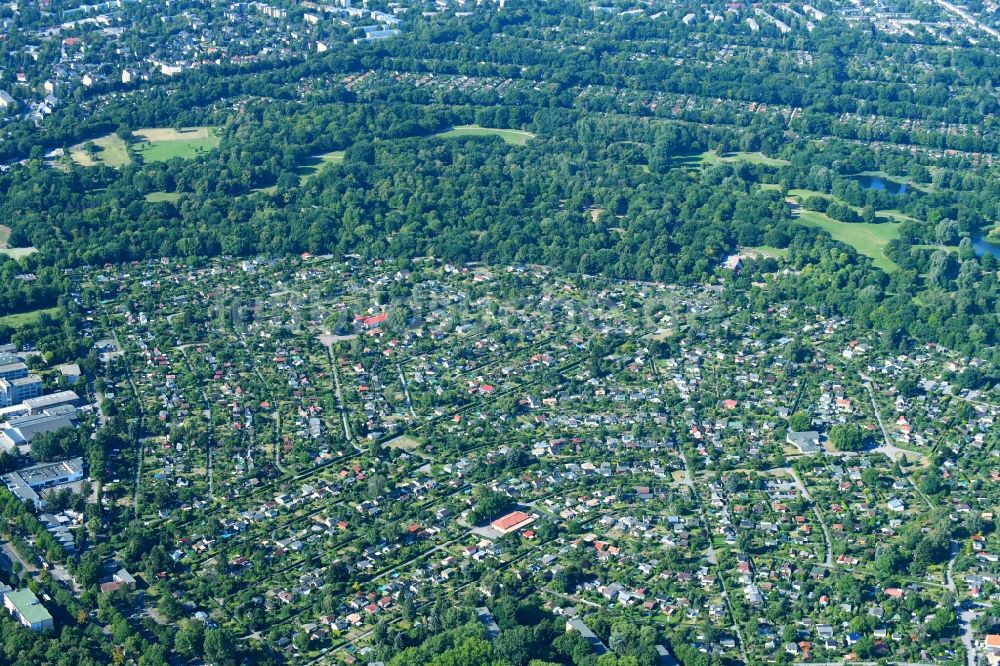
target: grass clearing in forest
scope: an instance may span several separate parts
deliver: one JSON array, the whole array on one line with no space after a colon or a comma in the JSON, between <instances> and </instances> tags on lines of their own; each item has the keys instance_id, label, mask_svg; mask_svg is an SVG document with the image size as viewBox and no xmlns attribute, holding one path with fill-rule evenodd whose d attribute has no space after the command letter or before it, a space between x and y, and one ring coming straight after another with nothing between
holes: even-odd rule
<instances>
[{"instance_id":1,"label":"grass clearing in forest","mask_svg":"<svg viewBox=\"0 0 1000 666\"><path fill-rule=\"evenodd\" d=\"M138 130L133 133L136 141L133 145L134 150L141 155L144 161L149 162L165 161L176 158L191 159L208 152L219 145L220 139L215 128L206 127L178 128L147 128Z\"/></svg>"},{"instance_id":2,"label":"grass clearing in forest","mask_svg":"<svg viewBox=\"0 0 1000 666\"><path fill-rule=\"evenodd\" d=\"M772 258L787 258L789 254L789 248L778 248L770 246L749 246L740 248L740 252L749 256Z\"/></svg>"},{"instance_id":3,"label":"grass clearing in forest","mask_svg":"<svg viewBox=\"0 0 1000 666\"><path fill-rule=\"evenodd\" d=\"M477 125L463 125L461 126L456 126L446 131L434 135L443 138L450 138L472 136L500 136L507 144L522 146L537 135L532 133L519 130L481 127Z\"/></svg>"},{"instance_id":4,"label":"grass clearing in forest","mask_svg":"<svg viewBox=\"0 0 1000 666\"><path fill-rule=\"evenodd\" d=\"M892 221L902 222L905 221L912 221L916 222L919 220L894 209L890 209L886 210L877 211L877 217L883 217Z\"/></svg>"},{"instance_id":5,"label":"grass clearing in forest","mask_svg":"<svg viewBox=\"0 0 1000 666\"><path fill-rule=\"evenodd\" d=\"M721 155L713 150L703 152L699 157L703 165L715 165L724 163L747 162L751 164L759 164L769 166L781 166L791 164L787 160L769 157L758 151L750 152L731 152Z\"/></svg>"},{"instance_id":6,"label":"grass clearing in forest","mask_svg":"<svg viewBox=\"0 0 1000 666\"><path fill-rule=\"evenodd\" d=\"M11 228L6 225L0 225L0 254L5 255L16 260L37 252L37 248L31 247L11 248L9 244L9 240L11 233Z\"/></svg>"},{"instance_id":7,"label":"grass clearing in forest","mask_svg":"<svg viewBox=\"0 0 1000 666\"><path fill-rule=\"evenodd\" d=\"M20 313L15 313L0 317L0 325L9 326L15 328L36 321L43 313L53 317L58 313L59 307L51 307Z\"/></svg>"},{"instance_id":8,"label":"grass clearing in forest","mask_svg":"<svg viewBox=\"0 0 1000 666\"><path fill-rule=\"evenodd\" d=\"M884 254L884 249L889 241L899 237L899 222L868 223L848 223L835 220L822 213L801 209L793 211L793 217L797 218L800 223L827 231L836 240L852 246L859 253L872 259L875 266L887 272L895 270L898 266Z\"/></svg>"},{"instance_id":9,"label":"grass clearing in forest","mask_svg":"<svg viewBox=\"0 0 1000 666\"><path fill-rule=\"evenodd\" d=\"M668 169L679 169L687 171L694 171L704 167L704 154L690 154L688 155L674 155L667 158ZM641 166L647 166L646 171L649 172L649 168L646 164Z\"/></svg>"},{"instance_id":10,"label":"grass clearing in forest","mask_svg":"<svg viewBox=\"0 0 1000 666\"><path fill-rule=\"evenodd\" d=\"M137 130L132 134L140 141L159 142L201 140L212 138L215 134L214 128L202 126L176 129L172 128L145 128Z\"/></svg>"},{"instance_id":11,"label":"grass clearing in forest","mask_svg":"<svg viewBox=\"0 0 1000 666\"><path fill-rule=\"evenodd\" d=\"M175 202L182 196L177 192L155 191L145 195L145 200L148 202Z\"/></svg>"},{"instance_id":12,"label":"grass clearing in forest","mask_svg":"<svg viewBox=\"0 0 1000 666\"><path fill-rule=\"evenodd\" d=\"M90 142L82 142L73 146L69 150L70 158L77 164L81 166L94 166L101 164L111 167L119 167L129 164L130 160L125 143L120 137L113 133L94 139ZM96 149L93 154L86 149L87 143L93 143Z\"/></svg>"},{"instance_id":13,"label":"grass clearing in forest","mask_svg":"<svg viewBox=\"0 0 1000 666\"><path fill-rule=\"evenodd\" d=\"M780 166L790 164L787 160L769 157L759 152L732 152L721 155L712 149L701 153L672 155L668 159L668 169L680 169L691 171L721 164L744 162L769 166ZM767 189L780 189L778 184L762 184L761 187Z\"/></svg>"},{"instance_id":14,"label":"grass clearing in forest","mask_svg":"<svg viewBox=\"0 0 1000 666\"><path fill-rule=\"evenodd\" d=\"M793 188L788 190L787 197L797 199L799 203L811 197L816 197L826 199L831 202L835 202L845 205L850 205L842 199L832 194L807 189ZM850 206L856 210L859 210L856 206Z\"/></svg>"},{"instance_id":15,"label":"grass clearing in forest","mask_svg":"<svg viewBox=\"0 0 1000 666\"><path fill-rule=\"evenodd\" d=\"M331 152L309 157L304 163L296 167L296 172L299 176L299 181L300 185L304 184L308 179L317 174L328 165L343 163L345 156L344 151L331 151Z\"/></svg>"},{"instance_id":16,"label":"grass clearing in forest","mask_svg":"<svg viewBox=\"0 0 1000 666\"><path fill-rule=\"evenodd\" d=\"M4 255L16 260L28 256L37 252L38 250L34 247L12 248L8 248L0 248L0 254Z\"/></svg>"}]
</instances>

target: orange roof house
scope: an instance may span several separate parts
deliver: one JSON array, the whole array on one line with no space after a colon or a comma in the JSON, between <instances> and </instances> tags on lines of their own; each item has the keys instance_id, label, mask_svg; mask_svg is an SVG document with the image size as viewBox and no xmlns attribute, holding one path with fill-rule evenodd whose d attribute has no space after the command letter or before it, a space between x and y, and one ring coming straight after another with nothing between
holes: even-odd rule
<instances>
[{"instance_id":1,"label":"orange roof house","mask_svg":"<svg viewBox=\"0 0 1000 666\"><path fill-rule=\"evenodd\" d=\"M535 519L530 515L521 511L514 511L492 522L491 526L502 534L508 534L516 531L532 523Z\"/></svg>"}]
</instances>

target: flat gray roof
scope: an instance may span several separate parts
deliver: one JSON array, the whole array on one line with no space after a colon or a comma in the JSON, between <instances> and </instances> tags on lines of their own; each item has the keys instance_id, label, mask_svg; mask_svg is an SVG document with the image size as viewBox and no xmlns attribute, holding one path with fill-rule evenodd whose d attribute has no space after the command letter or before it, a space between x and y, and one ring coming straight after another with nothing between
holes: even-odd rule
<instances>
[{"instance_id":1,"label":"flat gray roof","mask_svg":"<svg viewBox=\"0 0 1000 666\"><path fill-rule=\"evenodd\" d=\"M8 423L11 428L21 428L33 426L51 421L66 419L67 414L61 413L52 414L42 413L22 416L12 419Z\"/></svg>"},{"instance_id":2,"label":"flat gray roof","mask_svg":"<svg viewBox=\"0 0 1000 666\"><path fill-rule=\"evenodd\" d=\"M50 394L24 400L24 404L31 409L44 408L50 405L55 405L79 401L79 396L75 391L69 390L65 390Z\"/></svg>"},{"instance_id":3,"label":"flat gray roof","mask_svg":"<svg viewBox=\"0 0 1000 666\"><path fill-rule=\"evenodd\" d=\"M607 652L607 648L600 639L578 616L569 620L567 623L569 627L579 632L584 639L591 645L595 653L599 656Z\"/></svg>"},{"instance_id":4,"label":"flat gray roof","mask_svg":"<svg viewBox=\"0 0 1000 666\"><path fill-rule=\"evenodd\" d=\"M40 502L40 498L34 490L28 486L22 478L16 473L11 472L0 477L10 491L10 492L23 501L30 501L34 503Z\"/></svg>"},{"instance_id":5,"label":"flat gray roof","mask_svg":"<svg viewBox=\"0 0 1000 666\"><path fill-rule=\"evenodd\" d=\"M17 474L32 487L45 484L51 480L68 475L82 474L83 466L83 460L80 456L67 460L35 465L18 470Z\"/></svg>"},{"instance_id":6,"label":"flat gray roof","mask_svg":"<svg viewBox=\"0 0 1000 666\"><path fill-rule=\"evenodd\" d=\"M21 359L14 354L7 351L0 351L0 366L12 365L13 364L22 363Z\"/></svg>"}]
</instances>

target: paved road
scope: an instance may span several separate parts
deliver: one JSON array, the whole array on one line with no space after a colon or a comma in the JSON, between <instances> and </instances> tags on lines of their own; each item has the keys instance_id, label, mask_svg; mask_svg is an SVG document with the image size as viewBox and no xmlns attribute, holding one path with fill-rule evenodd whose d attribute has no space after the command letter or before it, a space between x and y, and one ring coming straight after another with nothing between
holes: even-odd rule
<instances>
[{"instance_id":1,"label":"paved road","mask_svg":"<svg viewBox=\"0 0 1000 666\"><path fill-rule=\"evenodd\" d=\"M345 639L339 644L313 660L306 663L310 666L314 664L342 664L341 660L333 655L356 644L375 632L374 626L354 636ZM496 570L503 570L535 553L543 544L539 542L538 544L520 555L506 562L496 564ZM477 580L457 586L453 591L453 595L456 599L460 592L473 585L478 585ZM389 621L390 626L397 624L403 620L402 616L398 616ZM431 606L431 601L416 606L418 610Z\"/></svg>"},{"instance_id":2,"label":"paved road","mask_svg":"<svg viewBox=\"0 0 1000 666\"><path fill-rule=\"evenodd\" d=\"M937 666L931 662L899 662L895 661L881 662L842 662L812 662L810 666L845 666L845 664L849 664L852 666L878 666L878 664L887 664L887 666Z\"/></svg>"},{"instance_id":3,"label":"paved road","mask_svg":"<svg viewBox=\"0 0 1000 666\"><path fill-rule=\"evenodd\" d=\"M958 619L959 627L962 632L961 639L966 652L966 658L967 666L977 666L978 658L973 636L972 622L977 618L978 612L973 609L962 610L958 615Z\"/></svg>"},{"instance_id":4,"label":"paved road","mask_svg":"<svg viewBox=\"0 0 1000 666\"><path fill-rule=\"evenodd\" d=\"M206 466L209 499L214 499L213 478L213 452L214 444L213 429L208 427L207 448L206 456L207 458L207 468ZM186 347L191 345L180 345L176 347L181 353L191 377L197 377L195 370L187 352ZM206 417L210 424L212 420L211 411L211 402L203 385L199 390L204 404L204 410L208 413ZM247 349L245 341L244 348Z\"/></svg>"},{"instance_id":5,"label":"paved road","mask_svg":"<svg viewBox=\"0 0 1000 666\"><path fill-rule=\"evenodd\" d=\"M24 560L18 551L7 541L3 541L0 549L12 562L16 562L27 572L33 576L39 569L33 564L31 564Z\"/></svg>"},{"instance_id":6,"label":"paved road","mask_svg":"<svg viewBox=\"0 0 1000 666\"><path fill-rule=\"evenodd\" d=\"M882 437L882 444L874 449L877 452L882 453L892 460L895 461L905 456L909 459L916 458L922 465L926 465L928 462L926 455L919 452L898 447L892 443L889 437L875 399L870 378L862 376L866 390L868 394Z\"/></svg>"},{"instance_id":7,"label":"paved road","mask_svg":"<svg viewBox=\"0 0 1000 666\"><path fill-rule=\"evenodd\" d=\"M145 438L140 438L137 444L137 454L134 489L132 502L135 517L139 516L139 507L138 498L141 480L142 466L144 455L144 444ZM111 319L103 302L101 306L106 328L111 332L112 340L115 346L117 354L124 359L124 348L121 343L116 330L111 324ZM129 371L128 364L124 363L124 375L132 391L137 409L140 414L139 423L142 424L142 400Z\"/></svg>"},{"instance_id":8,"label":"paved road","mask_svg":"<svg viewBox=\"0 0 1000 666\"><path fill-rule=\"evenodd\" d=\"M76 595L79 596L83 591L83 590L68 571L64 565L57 563L51 563L50 568L50 575L55 580L69 584Z\"/></svg>"},{"instance_id":9,"label":"paved road","mask_svg":"<svg viewBox=\"0 0 1000 666\"><path fill-rule=\"evenodd\" d=\"M948 590L954 594L956 591L956 586L953 579L953 565L960 551L960 547L958 542L954 540L950 540L950 558L946 568L945 575L946 586Z\"/></svg>"},{"instance_id":10,"label":"paved road","mask_svg":"<svg viewBox=\"0 0 1000 666\"><path fill-rule=\"evenodd\" d=\"M448 541L436 545L430 549L407 560L398 564L394 565L390 568L373 577L366 582L370 583L375 582L411 564L415 561L431 555L435 552L445 550L450 546L466 537L473 532L470 530Z\"/></svg>"},{"instance_id":11,"label":"paved road","mask_svg":"<svg viewBox=\"0 0 1000 666\"><path fill-rule=\"evenodd\" d=\"M875 448L876 452L882 453L894 461L904 456L916 456L924 466L929 462L923 454L913 451L897 447L890 441L871 388L871 381L865 377L864 385L867 391L883 440L883 444ZM906 478L916 493L922 500L931 511L934 507L927 497L913 480L912 475L906 474Z\"/></svg>"}]
</instances>

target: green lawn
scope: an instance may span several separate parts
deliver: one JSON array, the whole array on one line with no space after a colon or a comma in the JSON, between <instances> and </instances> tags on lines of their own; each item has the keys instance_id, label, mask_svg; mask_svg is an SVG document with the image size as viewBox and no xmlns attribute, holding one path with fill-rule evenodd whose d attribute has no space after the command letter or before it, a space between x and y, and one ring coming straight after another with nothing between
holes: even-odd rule
<instances>
[{"instance_id":1,"label":"green lawn","mask_svg":"<svg viewBox=\"0 0 1000 666\"><path fill-rule=\"evenodd\" d=\"M135 131L132 148L148 162L164 161L175 158L190 159L206 152L218 146L220 141L217 130L209 127L193 127L180 129L166 128L148 128ZM125 141L113 133L92 140L97 149L96 153L92 155L84 149L85 142L72 146L69 151L70 157L74 162L82 166L94 166L98 164L114 167L122 166L131 163Z\"/></svg>"},{"instance_id":2,"label":"green lawn","mask_svg":"<svg viewBox=\"0 0 1000 666\"><path fill-rule=\"evenodd\" d=\"M476 125L463 125L454 127L449 130L439 133L436 136L444 138L449 138L469 136L500 136L507 144L522 146L537 135L532 133L518 130L493 128L487 128Z\"/></svg>"},{"instance_id":3,"label":"green lawn","mask_svg":"<svg viewBox=\"0 0 1000 666\"><path fill-rule=\"evenodd\" d=\"M875 265L888 272L896 269L897 265L885 256L884 249L889 241L899 237L899 223L915 219L895 209L877 211L876 216L879 222L873 224L861 223L846 223L835 220L821 212L805 210L800 204L809 197L822 197L831 201L849 205L838 197L827 193L805 189L789 189L786 200L792 207L792 215L801 223L827 231L836 240L852 246L861 254L872 258ZM759 187L768 190L779 190L780 184L763 184ZM855 206L849 206L860 214L861 209Z\"/></svg>"},{"instance_id":4,"label":"green lawn","mask_svg":"<svg viewBox=\"0 0 1000 666\"><path fill-rule=\"evenodd\" d=\"M38 319L40 315L47 314L54 317L59 311L58 307L51 308L41 309L27 312L12 314L0 317L0 325L4 325L12 327L16 327L33 322Z\"/></svg>"},{"instance_id":5,"label":"green lawn","mask_svg":"<svg viewBox=\"0 0 1000 666\"><path fill-rule=\"evenodd\" d=\"M872 258L875 265L888 272L897 269L896 265L882 252L889 241L899 236L898 223L887 222L874 224L860 223L845 223L834 220L822 213L800 209L794 214L800 223L825 230L836 240L852 246L861 254Z\"/></svg>"},{"instance_id":6,"label":"green lawn","mask_svg":"<svg viewBox=\"0 0 1000 666\"><path fill-rule=\"evenodd\" d=\"M300 186L304 185L307 181L329 165L343 163L345 156L344 151L333 151L326 153L309 157L295 168L294 172L298 177ZM261 193L273 196L277 191L277 184L257 187L252 189L251 192L256 193Z\"/></svg>"},{"instance_id":7,"label":"green lawn","mask_svg":"<svg viewBox=\"0 0 1000 666\"><path fill-rule=\"evenodd\" d=\"M690 155L676 155L668 157L669 169L681 169L690 172L701 168L705 165L704 154L692 154ZM646 171L649 172L649 167L645 165L642 166L646 166Z\"/></svg>"},{"instance_id":8,"label":"green lawn","mask_svg":"<svg viewBox=\"0 0 1000 666\"><path fill-rule=\"evenodd\" d=\"M957 246L942 245L934 244L916 244L912 246L914 249L927 250L942 250L948 252L953 252L958 250Z\"/></svg>"},{"instance_id":9,"label":"green lawn","mask_svg":"<svg viewBox=\"0 0 1000 666\"><path fill-rule=\"evenodd\" d=\"M31 247L13 248L9 247L9 241L11 230L9 226L5 225L0 225L0 254L8 256L16 260L37 252L37 248Z\"/></svg>"},{"instance_id":10,"label":"green lawn","mask_svg":"<svg viewBox=\"0 0 1000 666\"><path fill-rule=\"evenodd\" d=\"M97 147L97 151L93 156L84 149L87 141L73 146L68 150L72 160L82 166L94 166L101 164L112 167L119 167L131 163L127 152L125 142L114 133L94 139L92 143Z\"/></svg>"},{"instance_id":11,"label":"green lawn","mask_svg":"<svg viewBox=\"0 0 1000 666\"><path fill-rule=\"evenodd\" d=\"M174 192L157 191L145 195L145 200L148 202L175 202L181 197L180 193Z\"/></svg>"},{"instance_id":12,"label":"green lawn","mask_svg":"<svg viewBox=\"0 0 1000 666\"><path fill-rule=\"evenodd\" d=\"M669 169L675 169L694 170L706 167L729 163L747 162L753 164L761 164L771 166L778 166L790 164L787 160L768 157L759 152L732 152L721 155L712 150L700 153L683 155L674 155L669 158ZM762 184L761 187L767 189L780 189L778 184Z\"/></svg>"},{"instance_id":13,"label":"green lawn","mask_svg":"<svg viewBox=\"0 0 1000 666\"><path fill-rule=\"evenodd\" d=\"M781 166L790 164L787 160L769 157L759 152L731 152L724 155L720 155L715 151L705 151L700 157L703 164L714 165L723 163L746 162L753 164L760 164L770 166Z\"/></svg>"},{"instance_id":14,"label":"green lawn","mask_svg":"<svg viewBox=\"0 0 1000 666\"><path fill-rule=\"evenodd\" d=\"M300 185L304 184L309 178L318 173L329 164L338 164L344 162L345 151L333 151L328 153L312 156L305 162L296 168L296 172L299 176Z\"/></svg>"},{"instance_id":15,"label":"green lawn","mask_svg":"<svg viewBox=\"0 0 1000 666\"><path fill-rule=\"evenodd\" d=\"M795 199L794 203L800 204L806 199L812 197L818 197L827 199L829 201L839 203L849 207L861 215L863 208L851 204L832 194L812 190L793 188L788 191L788 199ZM876 217L888 222L919 221L914 218L907 215L896 209L876 210ZM765 184L760 186L764 189L780 189L778 185Z\"/></svg>"},{"instance_id":16,"label":"green lawn","mask_svg":"<svg viewBox=\"0 0 1000 666\"><path fill-rule=\"evenodd\" d=\"M885 218L890 220L899 222L908 221L919 221L914 218L894 209L889 209L885 210L877 211L877 216Z\"/></svg>"},{"instance_id":17,"label":"green lawn","mask_svg":"<svg viewBox=\"0 0 1000 666\"><path fill-rule=\"evenodd\" d=\"M788 197L798 199L799 202L810 197L819 197L824 198L830 201L837 202L842 204L849 205L837 196L830 194L812 190L796 188L793 188L788 191Z\"/></svg>"},{"instance_id":18,"label":"green lawn","mask_svg":"<svg viewBox=\"0 0 1000 666\"><path fill-rule=\"evenodd\" d=\"M213 149L219 145L220 139L216 131L212 128L189 128L182 130L171 130L159 129L139 130L135 134L138 140L133 146L134 150L147 162L165 161L176 158L185 159L192 159Z\"/></svg>"},{"instance_id":19,"label":"green lawn","mask_svg":"<svg viewBox=\"0 0 1000 666\"><path fill-rule=\"evenodd\" d=\"M750 247L741 248L741 250L749 254L759 255L764 257L781 258L787 258L789 253L789 248L778 248L770 246L752 246Z\"/></svg>"},{"instance_id":20,"label":"green lawn","mask_svg":"<svg viewBox=\"0 0 1000 666\"><path fill-rule=\"evenodd\" d=\"M28 256L38 251L35 247L25 247L23 248L0 248L0 254L10 257L16 260L26 256Z\"/></svg>"}]
</instances>

